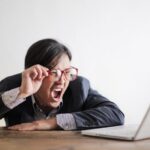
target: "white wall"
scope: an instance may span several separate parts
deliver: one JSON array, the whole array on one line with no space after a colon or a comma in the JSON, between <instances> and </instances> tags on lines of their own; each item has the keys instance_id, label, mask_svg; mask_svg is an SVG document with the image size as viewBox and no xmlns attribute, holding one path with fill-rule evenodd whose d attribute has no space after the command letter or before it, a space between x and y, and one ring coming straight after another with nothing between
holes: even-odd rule
<instances>
[{"instance_id":1,"label":"white wall","mask_svg":"<svg viewBox=\"0 0 150 150\"><path fill-rule=\"evenodd\" d=\"M150 86L150 69L147 64L150 64L149 56L150 43L150 1L148 0L77 0L12 0L1 0L0 3L0 66L0 79L12 74L13 74L23 71L25 53L30 45L34 42L40 39L50 37L61 41L69 47L73 54L73 65L79 68L79 73L84 76L90 79L93 88L97 89L101 94L107 97L111 100L117 103L124 112L126 116L126 122L138 122L141 118L146 108L150 102L150 96L149 92Z\"/></svg>"}]
</instances>

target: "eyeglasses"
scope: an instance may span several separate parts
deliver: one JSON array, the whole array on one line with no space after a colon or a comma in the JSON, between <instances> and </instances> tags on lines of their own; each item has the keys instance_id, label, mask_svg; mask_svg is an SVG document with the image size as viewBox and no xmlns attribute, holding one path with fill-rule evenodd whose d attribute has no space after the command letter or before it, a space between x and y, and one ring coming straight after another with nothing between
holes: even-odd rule
<instances>
[{"instance_id":1,"label":"eyeglasses","mask_svg":"<svg viewBox=\"0 0 150 150\"><path fill-rule=\"evenodd\" d=\"M64 73L64 75L66 80L71 81L75 80L77 77L78 73L78 69L74 67L69 67L71 68L67 68L64 70L56 69L52 69L48 71L49 74L54 81L59 81L61 78Z\"/></svg>"}]
</instances>

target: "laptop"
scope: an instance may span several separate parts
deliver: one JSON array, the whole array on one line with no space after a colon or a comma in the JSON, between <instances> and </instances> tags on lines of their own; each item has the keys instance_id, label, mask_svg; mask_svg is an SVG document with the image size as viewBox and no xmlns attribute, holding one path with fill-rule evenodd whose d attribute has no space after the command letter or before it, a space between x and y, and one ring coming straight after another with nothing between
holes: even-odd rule
<instances>
[{"instance_id":1,"label":"laptop","mask_svg":"<svg viewBox=\"0 0 150 150\"><path fill-rule=\"evenodd\" d=\"M84 135L99 137L105 138L116 139L124 140L128 140L132 141L145 139L150 138L150 104L142 120L139 125L133 124L129 124L118 126L109 127L101 128L92 129L84 130L81 131L81 134Z\"/></svg>"}]
</instances>

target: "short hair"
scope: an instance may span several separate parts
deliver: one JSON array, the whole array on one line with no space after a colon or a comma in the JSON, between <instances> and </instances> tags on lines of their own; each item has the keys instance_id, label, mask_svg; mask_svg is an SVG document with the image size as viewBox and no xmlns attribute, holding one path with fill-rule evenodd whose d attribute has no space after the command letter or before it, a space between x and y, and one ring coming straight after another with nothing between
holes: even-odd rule
<instances>
[{"instance_id":1,"label":"short hair","mask_svg":"<svg viewBox=\"0 0 150 150\"><path fill-rule=\"evenodd\" d=\"M72 56L72 55L69 49L64 45L53 39L43 39L36 42L32 45L29 48L25 57L25 69L37 64L39 64L43 66L47 66L49 64L54 63L52 67L56 66L60 57L64 54L66 54L71 62Z\"/></svg>"}]
</instances>

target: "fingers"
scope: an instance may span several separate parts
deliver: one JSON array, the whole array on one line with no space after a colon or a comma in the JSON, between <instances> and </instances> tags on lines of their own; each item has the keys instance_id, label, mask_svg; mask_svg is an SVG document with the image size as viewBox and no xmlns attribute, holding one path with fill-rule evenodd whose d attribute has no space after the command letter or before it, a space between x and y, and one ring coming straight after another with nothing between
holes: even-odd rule
<instances>
[{"instance_id":1,"label":"fingers","mask_svg":"<svg viewBox=\"0 0 150 150\"><path fill-rule=\"evenodd\" d=\"M23 123L15 125L8 127L6 128L10 130L24 131L39 130L50 130L57 129L58 125L57 127L57 122L55 117L48 119L44 120L46 119L30 122L32 123Z\"/></svg>"},{"instance_id":2,"label":"fingers","mask_svg":"<svg viewBox=\"0 0 150 150\"><path fill-rule=\"evenodd\" d=\"M7 129L12 130L19 130L20 129L18 125L14 125L14 126L7 127Z\"/></svg>"},{"instance_id":3,"label":"fingers","mask_svg":"<svg viewBox=\"0 0 150 150\"><path fill-rule=\"evenodd\" d=\"M43 76L46 77L49 75L48 72L49 69L45 67L40 68L42 69L42 74L41 79Z\"/></svg>"},{"instance_id":4,"label":"fingers","mask_svg":"<svg viewBox=\"0 0 150 150\"><path fill-rule=\"evenodd\" d=\"M8 127L7 129L11 130L24 131L28 131L35 130L35 127L33 123L21 123L23 124L19 124Z\"/></svg>"},{"instance_id":5,"label":"fingers","mask_svg":"<svg viewBox=\"0 0 150 150\"><path fill-rule=\"evenodd\" d=\"M35 65L33 66L28 69L24 71L25 77L27 73L27 77L28 75L34 80L40 80L48 76L48 68L45 67L40 65Z\"/></svg>"},{"instance_id":6,"label":"fingers","mask_svg":"<svg viewBox=\"0 0 150 150\"><path fill-rule=\"evenodd\" d=\"M39 65L35 65L31 67L26 69L22 74L22 80L20 88L20 91L18 95L18 98L24 98L32 94L37 92L41 86L44 78L48 76L48 71L49 69L43 66Z\"/></svg>"}]
</instances>

